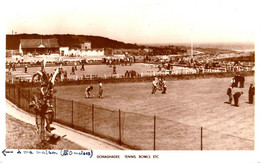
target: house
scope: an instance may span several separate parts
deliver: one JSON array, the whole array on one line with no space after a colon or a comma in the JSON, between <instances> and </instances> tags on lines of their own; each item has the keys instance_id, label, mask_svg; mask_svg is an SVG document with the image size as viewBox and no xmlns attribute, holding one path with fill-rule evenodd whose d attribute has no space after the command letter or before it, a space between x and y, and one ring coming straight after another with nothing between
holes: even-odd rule
<instances>
[{"instance_id":1,"label":"house","mask_svg":"<svg viewBox=\"0 0 260 163\"><path fill-rule=\"evenodd\" d=\"M55 38L51 38L47 39L20 39L19 52L20 53L23 55L30 54L50 54L54 53L58 54L60 53L59 49L59 45L57 39Z\"/></svg>"},{"instance_id":2,"label":"house","mask_svg":"<svg viewBox=\"0 0 260 163\"><path fill-rule=\"evenodd\" d=\"M81 44L81 50L87 50L91 49L91 42L88 41Z\"/></svg>"},{"instance_id":3,"label":"house","mask_svg":"<svg viewBox=\"0 0 260 163\"><path fill-rule=\"evenodd\" d=\"M81 51L80 57L81 56L104 56L105 54L104 48L96 48L96 49L82 50Z\"/></svg>"},{"instance_id":4,"label":"house","mask_svg":"<svg viewBox=\"0 0 260 163\"><path fill-rule=\"evenodd\" d=\"M69 54L69 47L61 47L59 48L61 56L68 56Z\"/></svg>"}]
</instances>

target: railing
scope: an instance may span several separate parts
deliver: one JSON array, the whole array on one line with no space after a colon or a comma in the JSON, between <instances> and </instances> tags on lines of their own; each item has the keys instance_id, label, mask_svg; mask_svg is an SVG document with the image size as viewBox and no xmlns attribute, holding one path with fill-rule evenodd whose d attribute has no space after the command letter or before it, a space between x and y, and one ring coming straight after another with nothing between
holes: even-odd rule
<instances>
[{"instance_id":1,"label":"railing","mask_svg":"<svg viewBox=\"0 0 260 163\"><path fill-rule=\"evenodd\" d=\"M63 75L60 80L61 81L67 81L88 80L94 80L98 79L100 80L114 78L140 78L145 77L160 76L164 77L177 75L204 74L208 74L236 72L243 72L254 71L250 65L246 65L248 66L240 67L222 67L207 69L198 69L200 68L195 69L183 67L169 71L170 70L165 70L161 71L151 70L144 72L136 73L133 77L133 75L126 76L125 74L118 74L120 73L114 74L106 74L102 75L94 74L85 74L81 76L76 75L76 74L71 76L65 79ZM13 83L19 81L24 81L31 82L32 77L29 77L25 75L20 75L20 76L16 74L16 70L12 72L5 72L7 73L6 82Z\"/></svg>"}]
</instances>

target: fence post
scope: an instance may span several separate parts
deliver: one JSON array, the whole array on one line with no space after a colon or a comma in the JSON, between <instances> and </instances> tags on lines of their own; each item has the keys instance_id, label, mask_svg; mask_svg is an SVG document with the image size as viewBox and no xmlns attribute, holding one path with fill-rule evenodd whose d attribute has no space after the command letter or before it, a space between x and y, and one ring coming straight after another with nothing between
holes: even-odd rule
<instances>
[{"instance_id":1,"label":"fence post","mask_svg":"<svg viewBox=\"0 0 260 163\"><path fill-rule=\"evenodd\" d=\"M92 134L95 135L94 128L94 104L92 104Z\"/></svg>"},{"instance_id":2,"label":"fence post","mask_svg":"<svg viewBox=\"0 0 260 163\"><path fill-rule=\"evenodd\" d=\"M156 116L154 116L154 150L156 150Z\"/></svg>"},{"instance_id":3,"label":"fence post","mask_svg":"<svg viewBox=\"0 0 260 163\"><path fill-rule=\"evenodd\" d=\"M18 86L18 107L21 108L21 104L20 101L21 103L20 98L20 86Z\"/></svg>"},{"instance_id":4,"label":"fence post","mask_svg":"<svg viewBox=\"0 0 260 163\"><path fill-rule=\"evenodd\" d=\"M16 104L17 104L16 101L16 97L15 99L16 93L15 94L16 90L16 86L14 84L14 90L13 103Z\"/></svg>"},{"instance_id":5,"label":"fence post","mask_svg":"<svg viewBox=\"0 0 260 163\"><path fill-rule=\"evenodd\" d=\"M11 86L9 84L9 91L8 89L9 93L8 100L10 100L11 96Z\"/></svg>"},{"instance_id":6,"label":"fence post","mask_svg":"<svg viewBox=\"0 0 260 163\"><path fill-rule=\"evenodd\" d=\"M203 127L201 127L201 152L203 149Z\"/></svg>"},{"instance_id":7,"label":"fence post","mask_svg":"<svg viewBox=\"0 0 260 163\"><path fill-rule=\"evenodd\" d=\"M30 93L29 99L33 98L31 97L33 94L32 87L31 87L29 93L30 91Z\"/></svg>"},{"instance_id":8,"label":"fence post","mask_svg":"<svg viewBox=\"0 0 260 163\"><path fill-rule=\"evenodd\" d=\"M72 128L74 128L73 121L73 99L72 101L72 124L71 122Z\"/></svg>"},{"instance_id":9,"label":"fence post","mask_svg":"<svg viewBox=\"0 0 260 163\"><path fill-rule=\"evenodd\" d=\"M28 100L27 102L28 106L27 104L28 107L28 111L30 109L29 104L29 103L31 99L31 92L29 88L28 91L28 96L27 94L29 102Z\"/></svg>"},{"instance_id":10,"label":"fence post","mask_svg":"<svg viewBox=\"0 0 260 163\"><path fill-rule=\"evenodd\" d=\"M7 98L8 100L7 93L7 83L5 86L5 98Z\"/></svg>"},{"instance_id":11,"label":"fence post","mask_svg":"<svg viewBox=\"0 0 260 163\"><path fill-rule=\"evenodd\" d=\"M121 146L121 113L119 108L119 143Z\"/></svg>"},{"instance_id":12,"label":"fence post","mask_svg":"<svg viewBox=\"0 0 260 163\"><path fill-rule=\"evenodd\" d=\"M56 119L56 109L57 101L56 103L57 100L55 95L54 99L54 103L55 107L53 108L55 109L54 116L55 121Z\"/></svg>"}]
</instances>

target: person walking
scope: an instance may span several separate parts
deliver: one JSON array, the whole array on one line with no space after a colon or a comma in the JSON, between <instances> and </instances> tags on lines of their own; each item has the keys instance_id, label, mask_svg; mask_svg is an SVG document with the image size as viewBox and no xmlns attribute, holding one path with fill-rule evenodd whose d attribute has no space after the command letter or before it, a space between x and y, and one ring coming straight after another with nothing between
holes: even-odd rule
<instances>
[{"instance_id":1,"label":"person walking","mask_svg":"<svg viewBox=\"0 0 260 163\"><path fill-rule=\"evenodd\" d=\"M255 92L255 88L252 83L251 85L250 83L249 92L249 103L252 104L253 104Z\"/></svg>"},{"instance_id":2,"label":"person walking","mask_svg":"<svg viewBox=\"0 0 260 163\"><path fill-rule=\"evenodd\" d=\"M234 105L237 107L239 107L239 100L240 96L244 93L242 92L237 92L233 95L234 101Z\"/></svg>"},{"instance_id":3,"label":"person walking","mask_svg":"<svg viewBox=\"0 0 260 163\"><path fill-rule=\"evenodd\" d=\"M229 104L232 104L232 88L234 87L230 86L227 90L227 94L229 97Z\"/></svg>"}]
</instances>

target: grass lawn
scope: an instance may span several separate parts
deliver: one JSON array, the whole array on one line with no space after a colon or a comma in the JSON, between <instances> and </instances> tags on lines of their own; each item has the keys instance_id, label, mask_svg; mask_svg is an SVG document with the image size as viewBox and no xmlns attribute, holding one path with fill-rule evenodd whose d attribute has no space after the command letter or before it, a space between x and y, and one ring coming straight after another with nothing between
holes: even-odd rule
<instances>
[{"instance_id":1,"label":"grass lawn","mask_svg":"<svg viewBox=\"0 0 260 163\"><path fill-rule=\"evenodd\" d=\"M69 141L63 138L56 143L58 144L48 144L50 143L40 144L38 138L38 137L35 132L35 127L31 125L14 118L12 116L6 115L6 148L9 149L50 149L59 150L63 149L80 150L84 150L84 148L75 144L75 143Z\"/></svg>"},{"instance_id":2,"label":"grass lawn","mask_svg":"<svg viewBox=\"0 0 260 163\"><path fill-rule=\"evenodd\" d=\"M118 110L121 110L122 141L142 149L152 149L153 145L153 116L157 116L156 124L157 146L158 149L193 149L200 150L201 127L203 127L203 135L204 149L232 149L240 149L254 150L254 105L248 103L248 90L250 83L254 83L254 77L246 77L245 88L234 88L233 93L237 91L243 91L244 93L240 98L238 107L227 104L228 98L226 91L230 83L231 78L216 78L188 80L167 81L167 94L162 94L158 91L156 95L151 95L151 83L125 83L107 84L103 85L104 89L104 99L97 98L98 84L94 85L93 93L96 98L89 99L85 99L85 91L86 85L72 86L63 86L55 87L57 90L56 97L68 100L70 102L60 102L57 110L57 114L60 118L71 122L71 100L74 100L73 118L73 122L82 125L91 130L91 104L95 105L95 130L116 139L118 138ZM111 110L107 112L104 108ZM81 105L85 104L89 106ZM75 106L80 105L80 107Z\"/></svg>"}]
</instances>

